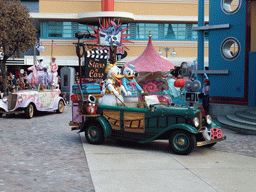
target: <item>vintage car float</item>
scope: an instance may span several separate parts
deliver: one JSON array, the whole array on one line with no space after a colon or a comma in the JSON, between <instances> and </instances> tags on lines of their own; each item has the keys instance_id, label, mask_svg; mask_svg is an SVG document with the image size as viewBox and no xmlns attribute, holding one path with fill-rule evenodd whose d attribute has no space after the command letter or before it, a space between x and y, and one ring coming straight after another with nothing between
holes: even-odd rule
<instances>
[{"instance_id":1,"label":"vintage car float","mask_svg":"<svg viewBox=\"0 0 256 192\"><path fill-rule=\"evenodd\" d=\"M0 117L4 114L24 113L27 118L31 118L33 117L35 112L38 111L48 112L51 111L58 111L56 112L61 113L64 111L64 107L66 104L63 98L59 96L60 94L60 90L58 89L44 89L39 85L35 85L35 87L27 90L21 90L4 97L4 98L0 99Z\"/></svg>"},{"instance_id":2,"label":"vintage car float","mask_svg":"<svg viewBox=\"0 0 256 192\"><path fill-rule=\"evenodd\" d=\"M186 155L192 152L196 146L202 146L211 147L218 142L226 139L226 136L223 136L220 124L216 121L212 120L209 115L204 116L202 110L192 107L178 107L158 102L156 96L148 96L150 100L147 107L141 108L122 106L96 105L96 111L93 110L93 114L84 109L82 114L78 106L75 111L77 116L83 117L82 122L75 125L78 125L71 130L80 129L79 133L81 132L85 132L85 136L88 142L92 144L101 144L108 138L119 140L136 142L141 143L147 143L156 140L169 140L169 144L172 151L177 154ZM94 103L95 103L96 99L88 99ZM70 126L75 126L74 122L70 122Z\"/></svg>"}]
</instances>

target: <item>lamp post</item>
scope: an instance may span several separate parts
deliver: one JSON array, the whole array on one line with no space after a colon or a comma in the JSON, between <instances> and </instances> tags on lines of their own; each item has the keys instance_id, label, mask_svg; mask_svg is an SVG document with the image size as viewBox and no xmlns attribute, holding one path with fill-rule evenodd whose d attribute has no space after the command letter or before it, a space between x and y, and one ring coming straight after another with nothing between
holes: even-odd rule
<instances>
[{"instance_id":1,"label":"lamp post","mask_svg":"<svg viewBox=\"0 0 256 192\"><path fill-rule=\"evenodd\" d=\"M36 65L36 59L37 61L36 57L37 58L36 54L36 50L37 50L41 53L43 53L45 51L45 47L42 45L37 46L37 42L36 45L34 47L34 65Z\"/></svg>"},{"instance_id":2,"label":"lamp post","mask_svg":"<svg viewBox=\"0 0 256 192\"><path fill-rule=\"evenodd\" d=\"M162 48L166 53L166 59L168 56L168 51L171 49L172 49L171 57L172 55L172 57L176 57L177 55L176 51L175 53L175 48L171 48L172 47L168 48L170 47L160 47L158 53L160 56L163 56L163 54L161 50Z\"/></svg>"}]
</instances>

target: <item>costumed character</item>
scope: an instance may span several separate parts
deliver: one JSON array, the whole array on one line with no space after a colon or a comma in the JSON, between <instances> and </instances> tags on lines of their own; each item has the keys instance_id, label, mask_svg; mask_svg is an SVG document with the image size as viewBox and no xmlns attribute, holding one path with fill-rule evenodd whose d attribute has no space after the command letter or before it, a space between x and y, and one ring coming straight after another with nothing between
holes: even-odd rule
<instances>
[{"instance_id":1,"label":"costumed character","mask_svg":"<svg viewBox=\"0 0 256 192\"><path fill-rule=\"evenodd\" d=\"M35 65L33 65L27 69L29 70L27 71L32 71L27 77L27 79L28 83L33 84L37 84L38 82L38 75Z\"/></svg>"},{"instance_id":2,"label":"costumed character","mask_svg":"<svg viewBox=\"0 0 256 192\"><path fill-rule=\"evenodd\" d=\"M124 76L123 80L122 78L122 83L126 91L128 96L137 96L138 94L138 92L143 93L143 91L139 84L137 82L135 78L135 66L131 64L129 64L129 65L125 67L123 72Z\"/></svg>"},{"instance_id":3,"label":"costumed character","mask_svg":"<svg viewBox=\"0 0 256 192\"><path fill-rule=\"evenodd\" d=\"M167 80L168 90L164 90L164 92L163 90L164 94L169 94L170 96L171 102L175 103L175 100L182 95L180 93L180 88L178 88L174 86L174 82L176 81L175 77L171 74L169 74L167 78Z\"/></svg>"},{"instance_id":4,"label":"costumed character","mask_svg":"<svg viewBox=\"0 0 256 192\"><path fill-rule=\"evenodd\" d=\"M50 71L50 66L46 64L44 64L43 59L45 58L41 57L38 60L37 68L38 82L39 83L40 83L45 86L52 82L51 73L49 73Z\"/></svg>"},{"instance_id":5,"label":"costumed character","mask_svg":"<svg viewBox=\"0 0 256 192\"><path fill-rule=\"evenodd\" d=\"M58 71L57 73L58 68L58 64L56 62L56 57L52 57L52 62L50 62L51 73L52 77L52 84L53 86L58 87Z\"/></svg>"},{"instance_id":6,"label":"costumed character","mask_svg":"<svg viewBox=\"0 0 256 192\"><path fill-rule=\"evenodd\" d=\"M106 86L105 91L105 95L101 98L99 100L99 104L105 105L109 105L116 106L122 105L123 100L124 102L122 95L121 96L121 91L123 91L126 96L127 94L127 93L124 87L121 83L123 81L121 81L124 76L122 75L121 74L121 70L116 66L116 62L115 64L110 64L106 67L105 71L107 74Z\"/></svg>"}]
</instances>

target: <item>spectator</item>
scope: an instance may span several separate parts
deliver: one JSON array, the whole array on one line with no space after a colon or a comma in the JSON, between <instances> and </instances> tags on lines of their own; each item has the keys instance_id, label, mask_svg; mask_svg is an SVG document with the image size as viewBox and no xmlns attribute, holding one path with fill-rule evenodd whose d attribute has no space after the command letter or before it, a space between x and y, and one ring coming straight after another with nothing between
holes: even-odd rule
<instances>
[{"instance_id":1,"label":"spectator","mask_svg":"<svg viewBox=\"0 0 256 192\"><path fill-rule=\"evenodd\" d=\"M15 77L10 71L9 81L10 79L10 86L11 92L16 92L16 90L17 82Z\"/></svg>"},{"instance_id":2,"label":"spectator","mask_svg":"<svg viewBox=\"0 0 256 192\"><path fill-rule=\"evenodd\" d=\"M17 82L19 89L23 90L24 88L24 83L23 78L19 75L18 74Z\"/></svg>"}]
</instances>

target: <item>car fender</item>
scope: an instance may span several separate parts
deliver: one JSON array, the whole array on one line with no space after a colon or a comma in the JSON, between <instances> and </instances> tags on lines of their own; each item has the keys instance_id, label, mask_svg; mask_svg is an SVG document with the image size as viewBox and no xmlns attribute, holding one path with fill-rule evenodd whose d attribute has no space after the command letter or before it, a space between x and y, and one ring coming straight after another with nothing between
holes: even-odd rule
<instances>
[{"instance_id":1,"label":"car fender","mask_svg":"<svg viewBox=\"0 0 256 192\"><path fill-rule=\"evenodd\" d=\"M139 143L146 143L150 142L154 140L163 134L169 131L174 130L184 130L189 132L190 133L195 134L199 133L197 129L194 127L190 125L186 124L177 124L169 126L168 127L157 134L153 137L149 139L144 141L140 141Z\"/></svg>"},{"instance_id":2,"label":"car fender","mask_svg":"<svg viewBox=\"0 0 256 192\"><path fill-rule=\"evenodd\" d=\"M221 128L221 124L217 121L216 120L212 120L212 122L209 126L209 128Z\"/></svg>"},{"instance_id":3,"label":"car fender","mask_svg":"<svg viewBox=\"0 0 256 192\"><path fill-rule=\"evenodd\" d=\"M168 127L167 126L166 132L168 130L177 129L181 129L187 131L191 133L196 134L198 133L198 130L194 127L190 125L186 124L174 124L176 125L172 125Z\"/></svg>"},{"instance_id":4,"label":"car fender","mask_svg":"<svg viewBox=\"0 0 256 192\"><path fill-rule=\"evenodd\" d=\"M81 129L80 129L79 133L82 132L84 132L86 128L86 124L90 123L91 121L95 121L101 125L103 129L104 133L104 137L106 138L110 136L111 136L111 132L112 128L110 124L106 118L102 116L95 118L87 118L84 122Z\"/></svg>"},{"instance_id":5,"label":"car fender","mask_svg":"<svg viewBox=\"0 0 256 192\"><path fill-rule=\"evenodd\" d=\"M8 107L8 103L6 102L7 103L3 102L3 99L0 99L0 109L4 109L5 112L9 112Z\"/></svg>"},{"instance_id":6,"label":"car fender","mask_svg":"<svg viewBox=\"0 0 256 192\"><path fill-rule=\"evenodd\" d=\"M25 108L26 107L31 103L32 103L36 106L34 101L31 99L32 100L27 100L21 103L18 107Z\"/></svg>"}]
</instances>

